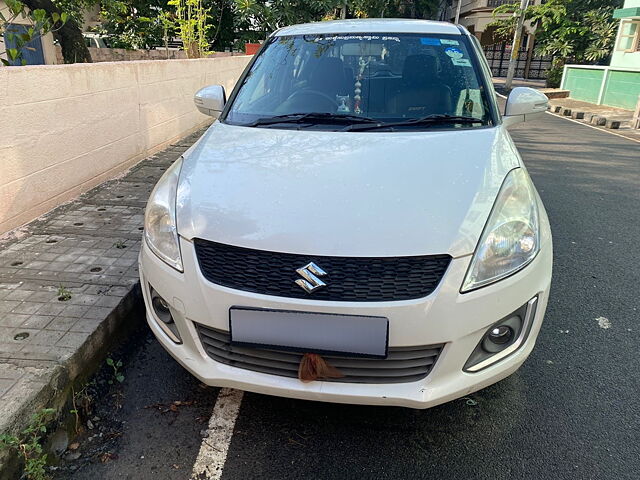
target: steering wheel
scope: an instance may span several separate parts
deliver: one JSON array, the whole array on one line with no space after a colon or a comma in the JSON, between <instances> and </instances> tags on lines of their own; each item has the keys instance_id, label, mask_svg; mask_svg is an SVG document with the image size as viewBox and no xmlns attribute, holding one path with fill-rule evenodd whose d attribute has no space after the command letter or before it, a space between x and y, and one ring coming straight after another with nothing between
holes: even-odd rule
<instances>
[{"instance_id":1,"label":"steering wheel","mask_svg":"<svg viewBox=\"0 0 640 480\"><path fill-rule=\"evenodd\" d=\"M329 95L323 92L317 90L311 89L304 89L302 90L297 90L287 98L286 102L291 101L298 97L306 95L307 96L314 96L320 98L328 103L329 107L327 110L330 111L335 110L338 106L337 101Z\"/></svg>"}]
</instances>

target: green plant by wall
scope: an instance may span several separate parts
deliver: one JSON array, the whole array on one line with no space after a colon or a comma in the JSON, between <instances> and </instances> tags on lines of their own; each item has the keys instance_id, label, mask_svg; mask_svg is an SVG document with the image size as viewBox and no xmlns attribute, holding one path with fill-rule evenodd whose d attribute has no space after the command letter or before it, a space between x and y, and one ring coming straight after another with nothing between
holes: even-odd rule
<instances>
[{"instance_id":1,"label":"green plant by wall","mask_svg":"<svg viewBox=\"0 0 640 480\"><path fill-rule=\"evenodd\" d=\"M206 55L209 50L209 44L207 38L207 33L211 26L209 23L210 19L210 8L203 7L203 0L170 0L167 4L175 7L175 28L183 42L186 53L188 58L200 58Z\"/></svg>"},{"instance_id":2,"label":"green plant by wall","mask_svg":"<svg viewBox=\"0 0 640 480\"><path fill-rule=\"evenodd\" d=\"M24 459L24 473L27 479L32 480L46 480L48 477L45 470L47 456L44 452L41 442L47 431L46 425L53 417L55 413L55 409L43 409L32 416L29 425L23 430L19 436L0 434L0 449L12 449L18 451Z\"/></svg>"},{"instance_id":3,"label":"green plant by wall","mask_svg":"<svg viewBox=\"0 0 640 480\"><path fill-rule=\"evenodd\" d=\"M112 378L108 382L111 386L116 380L119 384L123 382L125 378L120 369L122 368L123 364L121 360L114 361L112 358L107 358L106 362L108 366L109 366L113 369Z\"/></svg>"},{"instance_id":4,"label":"green plant by wall","mask_svg":"<svg viewBox=\"0 0 640 480\"><path fill-rule=\"evenodd\" d=\"M554 59L550 68L546 72L546 87L551 88L558 88L560 85L562 77L564 67L564 63L562 59Z\"/></svg>"},{"instance_id":5,"label":"green plant by wall","mask_svg":"<svg viewBox=\"0 0 640 480\"><path fill-rule=\"evenodd\" d=\"M59 302L60 301L67 301L71 299L72 297L72 292L66 288L62 285L59 286L57 293Z\"/></svg>"}]
</instances>

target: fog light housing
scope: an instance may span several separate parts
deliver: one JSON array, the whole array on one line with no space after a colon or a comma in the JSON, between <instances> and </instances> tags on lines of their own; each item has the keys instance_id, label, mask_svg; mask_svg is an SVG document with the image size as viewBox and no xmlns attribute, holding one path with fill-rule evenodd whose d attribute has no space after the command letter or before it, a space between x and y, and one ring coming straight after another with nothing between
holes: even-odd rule
<instances>
[{"instance_id":1,"label":"fog light housing","mask_svg":"<svg viewBox=\"0 0 640 480\"><path fill-rule=\"evenodd\" d=\"M154 311L159 319L163 322L167 324L173 323L173 319L171 315L170 308L167 302L161 297L152 288L152 304Z\"/></svg>"},{"instance_id":2,"label":"fog light housing","mask_svg":"<svg viewBox=\"0 0 640 480\"><path fill-rule=\"evenodd\" d=\"M481 345L483 350L488 353L497 353L505 349L516 340L518 334L522 327L522 317L518 315L512 315L507 318L502 320L488 329L483 338Z\"/></svg>"},{"instance_id":3,"label":"fog light housing","mask_svg":"<svg viewBox=\"0 0 640 480\"><path fill-rule=\"evenodd\" d=\"M511 314L489 327L463 367L464 372L477 372L495 363L517 351L527 338L534 318L537 304L537 297L535 297Z\"/></svg>"},{"instance_id":4,"label":"fog light housing","mask_svg":"<svg viewBox=\"0 0 640 480\"><path fill-rule=\"evenodd\" d=\"M173 317L169 303L162 297L158 293L150 284L149 287L149 292L152 308L156 322L156 323L163 331L174 343L181 344L182 342L178 329Z\"/></svg>"},{"instance_id":5,"label":"fog light housing","mask_svg":"<svg viewBox=\"0 0 640 480\"><path fill-rule=\"evenodd\" d=\"M492 344L496 345L501 346L510 342L514 337L514 332L512 328L508 326L504 325L499 326L491 329L488 333L486 339Z\"/></svg>"}]
</instances>

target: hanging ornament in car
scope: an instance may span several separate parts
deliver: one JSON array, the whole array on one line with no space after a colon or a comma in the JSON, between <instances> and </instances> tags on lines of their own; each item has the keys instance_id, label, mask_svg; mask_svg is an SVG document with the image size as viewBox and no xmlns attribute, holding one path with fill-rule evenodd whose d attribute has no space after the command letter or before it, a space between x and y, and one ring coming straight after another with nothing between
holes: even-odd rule
<instances>
[{"instance_id":1,"label":"hanging ornament in car","mask_svg":"<svg viewBox=\"0 0 640 480\"><path fill-rule=\"evenodd\" d=\"M363 75L365 69L369 63L370 59L365 61L364 57L360 56L359 58L358 65L359 65L358 74L356 77L356 81L354 85L354 111L357 115L362 113L361 104L361 90Z\"/></svg>"}]
</instances>

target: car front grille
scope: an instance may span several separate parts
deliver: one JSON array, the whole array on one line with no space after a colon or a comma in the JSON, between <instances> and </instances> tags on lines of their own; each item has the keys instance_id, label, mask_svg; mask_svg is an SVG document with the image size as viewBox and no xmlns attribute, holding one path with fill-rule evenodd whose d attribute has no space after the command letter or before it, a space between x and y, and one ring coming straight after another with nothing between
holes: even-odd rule
<instances>
[{"instance_id":1,"label":"car front grille","mask_svg":"<svg viewBox=\"0 0 640 480\"><path fill-rule=\"evenodd\" d=\"M333 382L362 383L376 384L413 382L425 378L431 371L444 345L437 345L406 347L390 347L387 359L351 358L333 355L323 355L329 364L337 368L346 376L342 378L322 380ZM296 378L302 354L279 350L250 348L231 345L229 333L196 324L200 339L209 357L220 363L247 370L280 376Z\"/></svg>"},{"instance_id":2,"label":"car front grille","mask_svg":"<svg viewBox=\"0 0 640 480\"><path fill-rule=\"evenodd\" d=\"M257 250L222 244L195 238L194 243L200 268L205 278L213 283L234 289L267 295L318 300L363 302L408 300L425 297L434 291L442 278L451 260L449 255L412 256L400 257L344 257L303 255ZM296 270L308 264L312 261L327 273L321 278L327 285L309 294L294 282L300 278Z\"/></svg>"}]
</instances>

